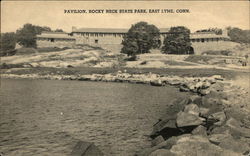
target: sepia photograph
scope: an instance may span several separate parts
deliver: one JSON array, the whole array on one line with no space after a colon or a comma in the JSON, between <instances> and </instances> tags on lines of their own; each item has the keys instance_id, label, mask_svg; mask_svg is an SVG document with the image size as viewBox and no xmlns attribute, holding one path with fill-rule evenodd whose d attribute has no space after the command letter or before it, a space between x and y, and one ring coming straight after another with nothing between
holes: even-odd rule
<instances>
[{"instance_id":1,"label":"sepia photograph","mask_svg":"<svg viewBox=\"0 0 250 156\"><path fill-rule=\"evenodd\" d=\"M189 1L174 0L166 1L160 0L78 1L20 0L2 0L1 5L0 67L0 156L250 156L250 20L250 4L248 0L232 1L201 1L197 0Z\"/></svg>"}]
</instances>

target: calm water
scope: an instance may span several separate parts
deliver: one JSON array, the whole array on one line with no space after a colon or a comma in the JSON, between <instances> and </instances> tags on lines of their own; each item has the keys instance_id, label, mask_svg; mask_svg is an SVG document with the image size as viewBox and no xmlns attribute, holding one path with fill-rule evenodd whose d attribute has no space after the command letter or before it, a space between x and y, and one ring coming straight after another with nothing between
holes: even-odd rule
<instances>
[{"instance_id":1,"label":"calm water","mask_svg":"<svg viewBox=\"0 0 250 156\"><path fill-rule=\"evenodd\" d=\"M81 140L93 142L107 155L131 155L143 148L150 146L147 136L151 131L153 123L163 114L165 109L170 102L181 96L188 96L184 93L179 93L177 89L173 87L154 87L146 85L121 83L90 82L72 81L36 80L20 80L1 79L0 100L0 151L5 155L26 155L51 155L55 156L60 155L68 155L71 151L77 140Z\"/></svg>"}]
</instances>

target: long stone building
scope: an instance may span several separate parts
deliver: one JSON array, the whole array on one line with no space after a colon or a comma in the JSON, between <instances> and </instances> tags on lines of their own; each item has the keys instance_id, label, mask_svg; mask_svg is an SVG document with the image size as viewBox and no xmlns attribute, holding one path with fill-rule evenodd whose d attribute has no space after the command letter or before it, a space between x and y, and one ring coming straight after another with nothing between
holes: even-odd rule
<instances>
[{"instance_id":1,"label":"long stone building","mask_svg":"<svg viewBox=\"0 0 250 156\"><path fill-rule=\"evenodd\" d=\"M75 45L76 41L75 37L71 36L67 33L63 32L42 32L41 35L37 35L36 38L37 47L39 48L46 47L57 47L61 48L66 47L73 47Z\"/></svg>"},{"instance_id":2,"label":"long stone building","mask_svg":"<svg viewBox=\"0 0 250 156\"><path fill-rule=\"evenodd\" d=\"M103 47L105 49L115 52L120 52L121 47L122 47L121 43L122 43L124 37L128 31L128 29L122 29L100 28L83 28L77 29L76 27L72 27L72 32L68 34L64 33L55 33L51 32L43 33L37 36L37 43L38 47L43 47L50 46L61 47L65 46L72 47L78 44L86 44ZM236 43L230 41L230 40L225 29L221 34L217 34L214 32L200 32L190 33L190 37L193 49L195 54L200 54L205 51L214 50L226 50L227 48L235 46ZM169 33L169 29L160 29L160 39L162 43L164 39Z\"/></svg>"}]
</instances>

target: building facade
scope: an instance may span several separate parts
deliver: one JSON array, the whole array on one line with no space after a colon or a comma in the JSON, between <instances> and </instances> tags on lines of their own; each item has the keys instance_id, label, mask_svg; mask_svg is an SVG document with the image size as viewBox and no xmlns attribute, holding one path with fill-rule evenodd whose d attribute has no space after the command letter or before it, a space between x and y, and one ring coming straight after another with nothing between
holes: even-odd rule
<instances>
[{"instance_id":1,"label":"building facade","mask_svg":"<svg viewBox=\"0 0 250 156\"><path fill-rule=\"evenodd\" d=\"M122 29L100 28L83 28L77 29L76 27L72 27L72 32L69 34L62 32L44 32L40 35L37 35L37 46L40 47L73 47L78 44L86 44L94 46L99 46L110 51L119 53L122 47L121 43L122 43L124 37L128 31L128 29ZM211 51L225 50L235 46L238 43L231 42L227 34L227 30L223 30L221 34L217 34L213 31L207 32L196 32L190 34L190 40L195 54L201 54L202 52ZM169 33L169 29L165 29L161 28L160 31L160 38L162 44L164 39Z\"/></svg>"},{"instance_id":2,"label":"building facade","mask_svg":"<svg viewBox=\"0 0 250 156\"><path fill-rule=\"evenodd\" d=\"M72 36L76 38L76 44L82 44L99 45L105 48L106 47L120 47L121 49L121 44L123 40L124 34L125 36L128 31L128 29L123 29L93 28L83 28L77 29L76 27L72 27ZM224 50L224 49L234 45L230 40L227 34L227 30L223 30L221 34L217 34L214 32L198 32L192 33L190 34L190 38L195 54L200 54L205 51L214 50ZM164 39L169 33L169 29L160 28L160 38L162 44Z\"/></svg>"},{"instance_id":3,"label":"building facade","mask_svg":"<svg viewBox=\"0 0 250 156\"><path fill-rule=\"evenodd\" d=\"M76 41L77 40L73 37L64 32L42 32L41 35L37 35L36 38L37 47L39 48L48 47L57 47L61 48L66 47L73 47L75 45Z\"/></svg>"}]
</instances>

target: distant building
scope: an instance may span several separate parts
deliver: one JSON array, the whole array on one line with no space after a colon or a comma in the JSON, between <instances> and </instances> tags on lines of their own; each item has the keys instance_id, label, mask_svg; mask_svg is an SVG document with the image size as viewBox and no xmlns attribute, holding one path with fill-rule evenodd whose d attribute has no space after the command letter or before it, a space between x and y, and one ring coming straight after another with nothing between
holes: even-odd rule
<instances>
[{"instance_id":1,"label":"distant building","mask_svg":"<svg viewBox=\"0 0 250 156\"><path fill-rule=\"evenodd\" d=\"M99 45L105 47L120 46L120 48L124 37L128 31L128 29L122 29L100 28L83 28L77 29L76 27L72 27L72 33L71 33L76 39L76 44L82 44ZM204 51L211 50L219 50L228 46L228 44L231 44L226 30L224 30L221 34L217 34L214 32L198 32L192 33L190 34L190 38L195 54L199 54ZM164 39L169 33L170 29L166 28L160 28L160 39L162 44Z\"/></svg>"},{"instance_id":2,"label":"distant building","mask_svg":"<svg viewBox=\"0 0 250 156\"><path fill-rule=\"evenodd\" d=\"M73 47L75 45L76 41L77 40L73 37L64 32L42 32L41 35L37 35L37 46L38 48L45 47L57 47L61 48L66 47Z\"/></svg>"},{"instance_id":3,"label":"distant building","mask_svg":"<svg viewBox=\"0 0 250 156\"><path fill-rule=\"evenodd\" d=\"M72 31L69 36L69 34L60 32L44 32L40 35L37 35L37 43L38 47L72 47L76 44L86 44L103 47L105 49L115 52L120 52L122 45L123 38L127 33L129 29L106 28L83 28L77 29L76 27L72 27ZM238 43L231 42L226 30L223 30L221 34L211 31L190 33L190 40L192 44L192 48L195 54L200 54L203 52L213 50L225 50L236 45ZM160 28L160 40L162 44L164 39L169 33L170 29L166 28Z\"/></svg>"}]
</instances>

